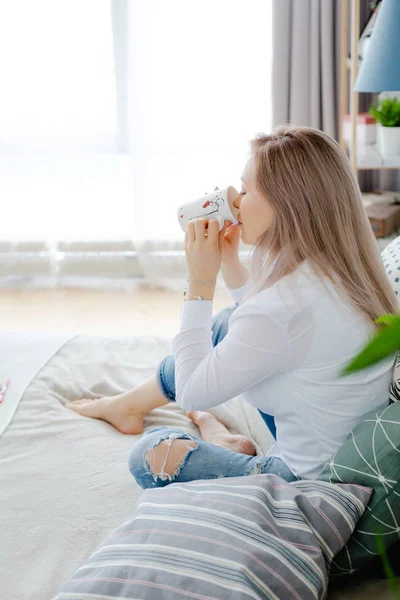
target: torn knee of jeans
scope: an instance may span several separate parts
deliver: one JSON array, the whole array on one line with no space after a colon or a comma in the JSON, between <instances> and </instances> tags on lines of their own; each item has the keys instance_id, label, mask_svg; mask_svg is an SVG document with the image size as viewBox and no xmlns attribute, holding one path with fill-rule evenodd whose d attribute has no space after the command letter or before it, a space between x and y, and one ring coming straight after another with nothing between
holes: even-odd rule
<instances>
[{"instance_id":1,"label":"torn knee of jeans","mask_svg":"<svg viewBox=\"0 0 400 600\"><path fill-rule=\"evenodd\" d=\"M259 475L261 472L262 465L260 463L253 468L249 474L250 475Z\"/></svg>"},{"instance_id":2,"label":"torn knee of jeans","mask_svg":"<svg viewBox=\"0 0 400 600\"><path fill-rule=\"evenodd\" d=\"M258 459L255 459L255 460L252 467L248 473L247 472L247 476L260 475L262 470L263 464L262 460Z\"/></svg>"},{"instance_id":3,"label":"torn knee of jeans","mask_svg":"<svg viewBox=\"0 0 400 600\"><path fill-rule=\"evenodd\" d=\"M165 481L171 481L178 476L182 469L185 465L189 456L199 446L192 440L191 440L181 433L171 433L165 438L161 440L154 446L146 451L145 464L155 481L158 479ZM174 455L174 450L178 447L173 443L180 438L184 443L179 445L178 456Z\"/></svg>"}]
</instances>

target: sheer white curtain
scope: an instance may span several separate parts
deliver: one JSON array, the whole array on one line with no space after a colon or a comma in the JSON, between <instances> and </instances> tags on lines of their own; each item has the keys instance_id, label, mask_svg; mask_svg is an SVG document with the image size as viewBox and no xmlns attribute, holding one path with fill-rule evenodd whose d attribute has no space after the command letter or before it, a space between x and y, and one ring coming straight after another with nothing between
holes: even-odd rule
<instances>
[{"instance_id":1,"label":"sheer white curtain","mask_svg":"<svg viewBox=\"0 0 400 600\"><path fill-rule=\"evenodd\" d=\"M122 200L125 182L116 148L116 102L110 2L106 0L16 0L0 4L0 45L2 88L0 96L0 193L7 216L7 225L0 228L1 239L75 239L119 237L130 233L125 219L120 219L107 205L114 195ZM126 197L123 210L129 208Z\"/></svg>"},{"instance_id":2,"label":"sheer white curtain","mask_svg":"<svg viewBox=\"0 0 400 600\"><path fill-rule=\"evenodd\" d=\"M0 69L2 84L0 99L0 193L2 212L0 231L0 281L2 285L17 285L110 284L137 272L132 261L133 183L129 156L119 152L118 135L114 35L110 0L14 0L0 3Z\"/></svg>"},{"instance_id":3,"label":"sheer white curtain","mask_svg":"<svg viewBox=\"0 0 400 600\"><path fill-rule=\"evenodd\" d=\"M180 204L196 198L217 186L240 185L240 176L248 156L250 138L258 131L269 131L271 122L272 2L263 0L244 1L240 0L207 0L188 2L184 0L128 2L128 133L128 145L133 167L135 196L135 212L134 233L141 266L149 280L168 287L180 286L179 276L187 273L183 253L183 234L179 227L176 212ZM162 252L168 245L173 252Z\"/></svg>"},{"instance_id":4,"label":"sheer white curtain","mask_svg":"<svg viewBox=\"0 0 400 600\"><path fill-rule=\"evenodd\" d=\"M183 249L183 233L177 224L176 209L180 203L194 199L217 186L240 185L240 175L248 156L248 140L258 131L269 131L271 120L272 0L226 0L194 2L179 0L34 0L18 0L0 5L0 37L2 88L0 99L0 193L3 217L0 229L0 271L6 281L16 277L51 276L57 285L77 276L109 284L143 276L150 282L175 288L186 273Z\"/></svg>"}]
</instances>

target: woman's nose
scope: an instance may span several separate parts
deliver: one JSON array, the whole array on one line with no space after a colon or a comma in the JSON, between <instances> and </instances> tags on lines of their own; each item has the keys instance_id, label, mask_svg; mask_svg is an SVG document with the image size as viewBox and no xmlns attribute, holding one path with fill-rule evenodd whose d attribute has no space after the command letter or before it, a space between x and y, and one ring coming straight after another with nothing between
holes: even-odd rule
<instances>
[{"instance_id":1,"label":"woman's nose","mask_svg":"<svg viewBox=\"0 0 400 600\"><path fill-rule=\"evenodd\" d=\"M241 197L239 193L238 195L233 202L233 206L238 209L240 208L240 201Z\"/></svg>"}]
</instances>

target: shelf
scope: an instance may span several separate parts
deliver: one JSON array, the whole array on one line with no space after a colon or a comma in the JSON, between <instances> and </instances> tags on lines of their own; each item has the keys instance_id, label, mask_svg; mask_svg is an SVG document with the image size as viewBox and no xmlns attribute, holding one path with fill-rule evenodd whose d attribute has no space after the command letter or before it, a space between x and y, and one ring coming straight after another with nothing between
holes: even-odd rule
<instances>
[{"instance_id":1,"label":"shelf","mask_svg":"<svg viewBox=\"0 0 400 600\"><path fill-rule=\"evenodd\" d=\"M360 64L359 56L360 12L361 0L342 0L340 14L341 19L340 32L340 84L339 109L340 141L343 148L348 151L353 170L356 174L360 170L389 170L400 169L400 155L389 158L382 158L375 144L365 147L359 146L353 138L353 130L354 120L356 121L355 128L357 132L357 115L359 111L359 94L353 89ZM350 139L346 141L344 135L343 118L349 111L351 116L350 123ZM349 12L352 17L349 23ZM356 147L353 149L353 141Z\"/></svg>"},{"instance_id":2,"label":"shelf","mask_svg":"<svg viewBox=\"0 0 400 600\"><path fill-rule=\"evenodd\" d=\"M358 145L356 149L357 157L357 167L359 170L376 169L400 169L400 155L395 156L388 158L383 158L379 152L376 144L372 144L361 148Z\"/></svg>"}]
</instances>

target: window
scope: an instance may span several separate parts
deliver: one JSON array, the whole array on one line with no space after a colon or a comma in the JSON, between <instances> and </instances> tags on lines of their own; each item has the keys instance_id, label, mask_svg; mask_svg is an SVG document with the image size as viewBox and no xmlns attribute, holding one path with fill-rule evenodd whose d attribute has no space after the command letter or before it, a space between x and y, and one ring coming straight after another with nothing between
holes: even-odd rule
<instances>
[{"instance_id":1,"label":"window","mask_svg":"<svg viewBox=\"0 0 400 600\"><path fill-rule=\"evenodd\" d=\"M272 0L266 0L192 0L14 0L0 5L0 37L2 92L0 96L0 194L5 218L0 229L0 240L61 240L182 239L176 215L178 206L211 190L215 186L240 185L240 176L249 152L248 141L257 131L270 131L271 118ZM118 153L120 135L126 139L125 154Z\"/></svg>"},{"instance_id":2,"label":"window","mask_svg":"<svg viewBox=\"0 0 400 600\"><path fill-rule=\"evenodd\" d=\"M116 106L110 0L14 0L0 5L0 43L2 90L0 97L0 154L5 155L34 155L89 151L115 151L116 117Z\"/></svg>"},{"instance_id":3,"label":"window","mask_svg":"<svg viewBox=\"0 0 400 600\"><path fill-rule=\"evenodd\" d=\"M131 10L129 19L131 52L129 69L131 77L132 135L136 180L135 239L181 238L182 234L176 216L177 207L210 191L216 186L240 185L240 176L248 156L248 141L259 131L271 131L272 0L204 0L200 1L174 0L150 0L128 4Z\"/></svg>"},{"instance_id":4,"label":"window","mask_svg":"<svg viewBox=\"0 0 400 600\"><path fill-rule=\"evenodd\" d=\"M3 209L3 225L0 229L0 240L37 240L127 238L132 234L127 221L133 221L131 167L126 155L117 155L117 118L112 26L110 0L15 0L0 4L0 40L2 91L0 95L0 193Z\"/></svg>"}]
</instances>

